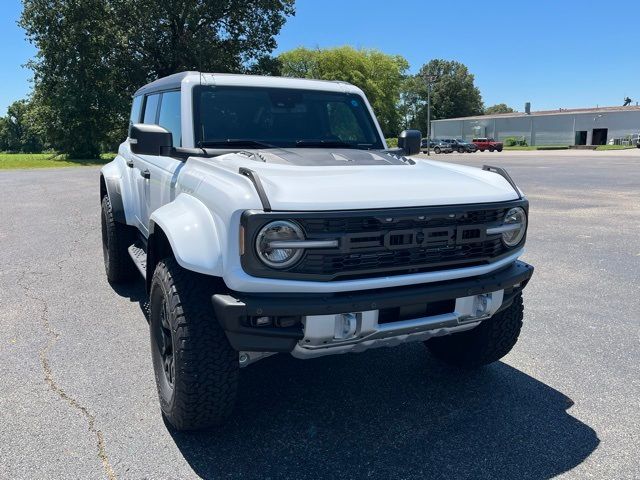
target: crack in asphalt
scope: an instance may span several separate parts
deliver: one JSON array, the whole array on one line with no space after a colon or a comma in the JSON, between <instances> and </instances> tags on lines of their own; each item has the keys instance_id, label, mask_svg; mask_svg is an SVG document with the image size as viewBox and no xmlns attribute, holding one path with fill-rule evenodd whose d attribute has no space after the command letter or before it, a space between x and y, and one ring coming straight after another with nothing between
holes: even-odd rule
<instances>
[{"instance_id":1,"label":"crack in asphalt","mask_svg":"<svg viewBox=\"0 0 640 480\"><path fill-rule=\"evenodd\" d=\"M76 399L59 386L55 380L53 372L49 362L49 353L60 337L60 334L53 329L49 320L49 308L47 300L32 293L29 285L25 283L25 279L28 273L34 273L25 270L16 282L23 290L26 297L38 302L42 305L40 320L47 336L47 341L44 347L40 350L39 355L40 362L45 376L44 380L52 392L53 392L84 416L87 421L89 431L95 435L97 444L98 456L101 461L105 474L109 480L116 480L117 477L108 457L103 433L96 425L96 417L83 405Z\"/></svg>"}]
</instances>

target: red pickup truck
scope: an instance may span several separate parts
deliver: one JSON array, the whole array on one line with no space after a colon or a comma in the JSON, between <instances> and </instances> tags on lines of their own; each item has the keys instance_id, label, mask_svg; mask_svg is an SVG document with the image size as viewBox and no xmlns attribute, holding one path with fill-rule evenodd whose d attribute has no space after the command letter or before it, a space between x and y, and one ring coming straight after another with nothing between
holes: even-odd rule
<instances>
[{"instance_id":1,"label":"red pickup truck","mask_svg":"<svg viewBox=\"0 0 640 480\"><path fill-rule=\"evenodd\" d=\"M503 149L503 143L495 140L492 138L473 138L472 143L476 145L477 149L481 151L490 150L488 151L492 152L496 149L500 153Z\"/></svg>"}]
</instances>

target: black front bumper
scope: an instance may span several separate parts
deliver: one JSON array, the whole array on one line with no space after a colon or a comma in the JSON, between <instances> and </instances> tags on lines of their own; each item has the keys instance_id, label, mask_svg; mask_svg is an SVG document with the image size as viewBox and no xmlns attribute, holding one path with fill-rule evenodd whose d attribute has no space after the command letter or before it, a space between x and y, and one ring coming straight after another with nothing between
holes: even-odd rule
<instances>
[{"instance_id":1,"label":"black front bumper","mask_svg":"<svg viewBox=\"0 0 640 480\"><path fill-rule=\"evenodd\" d=\"M249 324L249 317L268 316L272 317L317 315L374 310L453 299L505 289L502 309L509 306L517 294L523 290L533 273L533 267L521 261L516 261L508 267L486 275L449 281L392 288L330 294L250 294L238 292L213 295L212 300L216 316L225 331L232 346L238 351L289 352L303 336L302 327L254 327Z\"/></svg>"}]
</instances>

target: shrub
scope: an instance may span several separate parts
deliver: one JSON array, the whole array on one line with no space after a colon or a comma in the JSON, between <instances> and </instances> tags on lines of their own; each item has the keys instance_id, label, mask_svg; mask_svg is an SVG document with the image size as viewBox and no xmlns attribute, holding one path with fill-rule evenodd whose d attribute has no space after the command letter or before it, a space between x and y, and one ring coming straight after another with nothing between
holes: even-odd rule
<instances>
[{"instance_id":1,"label":"shrub","mask_svg":"<svg viewBox=\"0 0 640 480\"><path fill-rule=\"evenodd\" d=\"M527 146L527 142L525 138L523 137L517 138L519 137L510 136L512 137L506 137L503 141L504 146L508 147L519 146Z\"/></svg>"}]
</instances>

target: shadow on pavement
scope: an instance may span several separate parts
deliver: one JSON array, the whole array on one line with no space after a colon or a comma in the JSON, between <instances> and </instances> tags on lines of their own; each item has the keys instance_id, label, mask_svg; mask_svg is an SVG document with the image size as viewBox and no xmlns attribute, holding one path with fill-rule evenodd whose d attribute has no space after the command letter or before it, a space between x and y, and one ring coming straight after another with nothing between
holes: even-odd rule
<instances>
[{"instance_id":1,"label":"shadow on pavement","mask_svg":"<svg viewBox=\"0 0 640 480\"><path fill-rule=\"evenodd\" d=\"M137 302L142 312L147 320L148 322L148 296L145 290L145 284L141 279L137 279L128 283L114 284L110 284L111 287L119 296L127 298L132 302Z\"/></svg>"},{"instance_id":2,"label":"shadow on pavement","mask_svg":"<svg viewBox=\"0 0 640 480\"><path fill-rule=\"evenodd\" d=\"M595 431L567 413L573 402L561 393L504 363L498 363L475 372L465 372L445 367L430 356L420 343L397 348L373 350L366 353L299 361L285 355L268 358L242 370L237 409L234 418L218 431L182 433L169 430L182 454L197 474L204 478L453 478L547 479L571 469L584 461L600 443Z\"/></svg>"}]
</instances>

